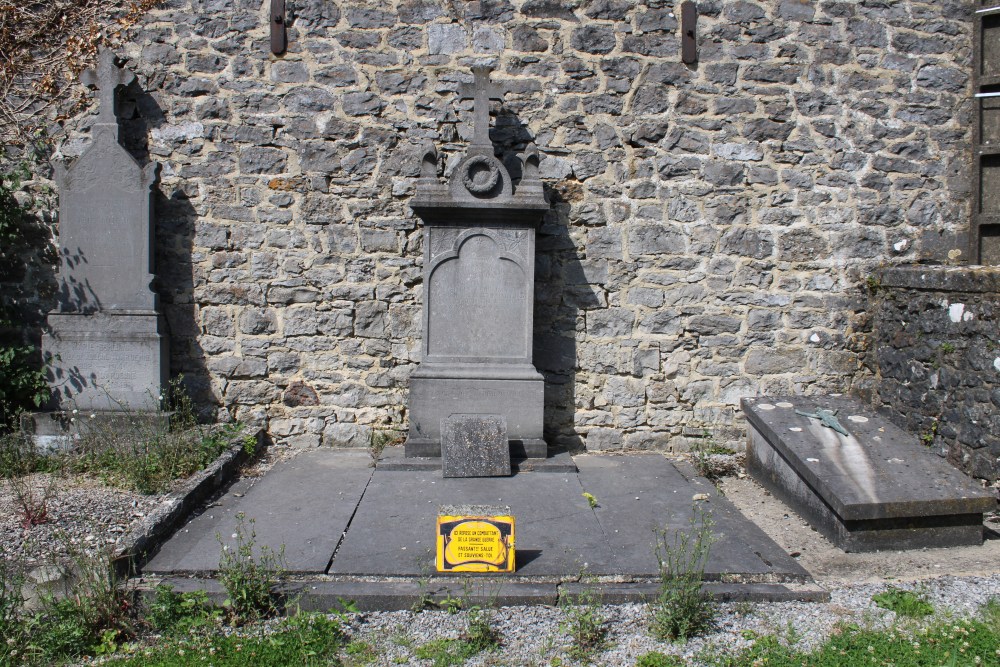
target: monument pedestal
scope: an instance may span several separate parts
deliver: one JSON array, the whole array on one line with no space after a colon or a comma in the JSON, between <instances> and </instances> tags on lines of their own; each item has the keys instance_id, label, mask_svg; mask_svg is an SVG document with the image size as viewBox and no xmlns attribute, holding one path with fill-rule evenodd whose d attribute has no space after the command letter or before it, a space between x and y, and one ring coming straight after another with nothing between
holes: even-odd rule
<instances>
[{"instance_id":1,"label":"monument pedestal","mask_svg":"<svg viewBox=\"0 0 1000 667\"><path fill-rule=\"evenodd\" d=\"M43 337L43 349L50 355L49 380L55 402L64 408L90 412L109 410L159 410L160 396L169 379L168 358L168 341L165 318L155 312L100 311L92 314L50 313L48 317L48 330Z\"/></svg>"},{"instance_id":2,"label":"monument pedestal","mask_svg":"<svg viewBox=\"0 0 1000 667\"><path fill-rule=\"evenodd\" d=\"M512 368L504 368L470 365L464 368L447 367L437 368L432 364L423 364L411 375L409 400L410 430L405 446L406 457L436 457L441 455L441 421L453 414L499 414L506 418L512 458L544 458L547 454L547 447L543 437L544 382L542 377L531 365Z\"/></svg>"}]
</instances>

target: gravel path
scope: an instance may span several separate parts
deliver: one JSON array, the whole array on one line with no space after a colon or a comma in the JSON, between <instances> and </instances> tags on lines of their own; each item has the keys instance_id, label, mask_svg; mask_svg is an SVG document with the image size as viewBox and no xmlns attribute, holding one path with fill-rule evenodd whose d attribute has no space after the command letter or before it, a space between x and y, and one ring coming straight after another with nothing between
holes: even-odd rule
<instances>
[{"instance_id":1,"label":"gravel path","mask_svg":"<svg viewBox=\"0 0 1000 667\"><path fill-rule=\"evenodd\" d=\"M149 496L107 487L98 479L80 475L56 477L48 473L35 473L16 485L7 479L0 482L0 557L6 560L18 561L28 568L38 564L66 558L71 552L92 554L101 550L110 551L124 535L162 502L163 496ZM39 508L44 499L45 521L36 525L25 526L25 504ZM30 496L31 500L21 501Z\"/></svg>"},{"instance_id":2,"label":"gravel path","mask_svg":"<svg viewBox=\"0 0 1000 667\"><path fill-rule=\"evenodd\" d=\"M853 622L865 627L888 627L895 619L895 613L874 606L871 596L886 589L887 583L869 583L838 588L829 603L722 603L714 632L681 645L658 642L649 634L650 610L646 605L634 604L599 607L599 614L606 619L607 649L592 656L590 664L613 667L634 665L639 657L651 651L683 656L694 665L705 664L698 657L707 653L731 652L751 646L751 633L797 638L798 646L806 650L821 643L840 622ZM497 665L523 666L576 665L566 652L573 644L566 630L568 616L557 607L507 607L490 612L493 627L502 633L502 648L492 653L482 654L465 663L471 667ZM372 665L431 665L430 661L416 659L414 649L433 639L458 637L467 627L467 614L441 611L360 613L349 617L351 639L371 644L377 656ZM938 617L971 616L991 598L1000 598L1000 574L984 577L948 577L896 585L922 593L933 605Z\"/></svg>"},{"instance_id":3,"label":"gravel path","mask_svg":"<svg viewBox=\"0 0 1000 667\"><path fill-rule=\"evenodd\" d=\"M55 475L48 473L35 473L18 483L0 479L0 559L19 562L26 570L38 565L66 560L71 554L86 555L112 551L127 534L168 500L170 490L158 495L145 495L108 486L95 476L76 474ZM240 472L245 477L260 477L277 462L295 456L297 449L271 447ZM25 525L25 506L41 508L44 499L45 520L35 525ZM173 487L184 483L178 480Z\"/></svg>"}]
</instances>

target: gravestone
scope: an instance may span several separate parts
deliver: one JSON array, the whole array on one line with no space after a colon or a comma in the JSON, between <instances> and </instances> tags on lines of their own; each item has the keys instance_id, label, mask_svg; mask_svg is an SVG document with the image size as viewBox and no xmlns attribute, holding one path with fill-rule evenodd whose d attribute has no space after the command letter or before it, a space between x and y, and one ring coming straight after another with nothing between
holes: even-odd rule
<instances>
[{"instance_id":1,"label":"gravestone","mask_svg":"<svg viewBox=\"0 0 1000 667\"><path fill-rule=\"evenodd\" d=\"M490 82L490 68L476 67L472 84L463 88L463 95L474 99L474 137L464 157L456 165L446 183L437 178L437 150L429 145L424 152L416 193L410 206L424 223L424 286L422 360L411 376L409 399L409 432L405 448L407 457L432 457L441 456L441 422L453 414L492 414L504 416L513 457L545 457L548 451L543 436L544 381L532 363L535 230L548 209L538 171L538 152L531 143L520 156L521 178L515 188L513 175L496 156L489 135L489 101L500 97L501 91Z\"/></svg>"},{"instance_id":2,"label":"gravestone","mask_svg":"<svg viewBox=\"0 0 1000 667\"><path fill-rule=\"evenodd\" d=\"M454 414L442 420L441 426L442 438L441 452L443 477L476 477L507 476L511 475L510 448L508 442L506 420L503 415L472 415Z\"/></svg>"},{"instance_id":3,"label":"gravestone","mask_svg":"<svg viewBox=\"0 0 1000 667\"><path fill-rule=\"evenodd\" d=\"M841 396L744 398L741 405L750 425L747 454L747 470L760 483L806 518L816 529L845 551L893 550L982 544L983 537L983 513L996 508L996 497L920 444L917 437L900 429L854 399Z\"/></svg>"},{"instance_id":4,"label":"gravestone","mask_svg":"<svg viewBox=\"0 0 1000 667\"><path fill-rule=\"evenodd\" d=\"M116 105L119 90L136 79L134 74L120 66L111 50L101 49L97 69L84 71L80 81L97 89L100 106L90 145L70 166L58 160L53 164L59 192L59 251L60 257L58 307L47 315L48 330L42 340L43 353L50 364L48 374L57 408L87 410L158 409L160 393L168 378L168 342L164 319L158 310L158 298L152 287L153 238L151 189L157 177L159 164L140 165L120 144Z\"/></svg>"}]
</instances>

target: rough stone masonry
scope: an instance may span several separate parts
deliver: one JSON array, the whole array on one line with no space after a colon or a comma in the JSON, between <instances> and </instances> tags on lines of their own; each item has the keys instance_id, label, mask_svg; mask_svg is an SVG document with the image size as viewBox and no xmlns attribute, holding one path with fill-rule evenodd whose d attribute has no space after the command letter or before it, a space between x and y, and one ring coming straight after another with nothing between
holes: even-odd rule
<instances>
[{"instance_id":1,"label":"rough stone masonry","mask_svg":"<svg viewBox=\"0 0 1000 667\"><path fill-rule=\"evenodd\" d=\"M405 429L406 381L417 360L421 298L421 232L408 206L419 171L419 147L429 141L442 148L441 168L448 173L471 136L471 103L457 93L472 64L495 61L497 78L512 82L491 136L506 158L534 141L552 209L538 235L534 361L546 379L546 439L555 446L579 445L604 450L679 447L709 435L720 440L740 437L735 409L744 395L848 390L868 373L859 362L868 332L863 283L876 264L960 258L969 212L971 0L698 1L698 63L681 64L677 2L514 0L288 1L288 53L270 54L267 3L260 0L168 0L148 15L125 50L140 80L128 133L130 148L162 163L157 229L157 285L170 326L172 370L225 417L265 423L274 438L298 446L366 444L374 429ZM92 115L72 120L66 156L82 151Z\"/></svg>"}]
</instances>

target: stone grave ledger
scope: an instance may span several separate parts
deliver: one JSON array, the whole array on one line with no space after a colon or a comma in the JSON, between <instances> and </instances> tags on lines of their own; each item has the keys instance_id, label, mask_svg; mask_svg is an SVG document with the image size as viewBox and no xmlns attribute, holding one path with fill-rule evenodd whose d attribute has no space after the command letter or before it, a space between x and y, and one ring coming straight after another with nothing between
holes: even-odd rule
<instances>
[{"instance_id":1,"label":"stone grave ledger","mask_svg":"<svg viewBox=\"0 0 1000 667\"><path fill-rule=\"evenodd\" d=\"M996 497L919 443L917 436L907 433L854 399L841 396L744 398L741 405L749 423L747 466L753 478L794 509L837 546L846 551L894 550L981 544L983 539L983 513L996 507Z\"/></svg>"},{"instance_id":2,"label":"stone grave ledger","mask_svg":"<svg viewBox=\"0 0 1000 667\"><path fill-rule=\"evenodd\" d=\"M157 294L152 290L153 222L151 189L157 178L158 164L141 165L119 144L115 103L117 90L135 79L131 72L120 67L110 51L102 50L97 71L87 70L80 80L99 89L100 113L92 131L92 143L73 164L53 163L59 193L59 251L58 308L49 313L41 346L49 365L50 382L56 407L89 410L156 409L168 375L168 341L164 319L159 312Z\"/></svg>"},{"instance_id":3,"label":"stone grave ledger","mask_svg":"<svg viewBox=\"0 0 1000 667\"><path fill-rule=\"evenodd\" d=\"M502 415L505 419L513 457L545 457L548 451L543 436L544 381L532 362L535 231L548 207L539 178L537 150L530 144L520 156L523 176L515 189L511 173L495 155L488 133L488 101L498 95L489 83L489 70L478 67L468 96L474 98L475 137L464 158L455 167L446 184L437 177L437 153L432 145L425 149L416 194L410 205L424 223L424 304L422 322L422 360L410 379L407 457L441 455L441 421L454 414Z\"/></svg>"}]
</instances>

